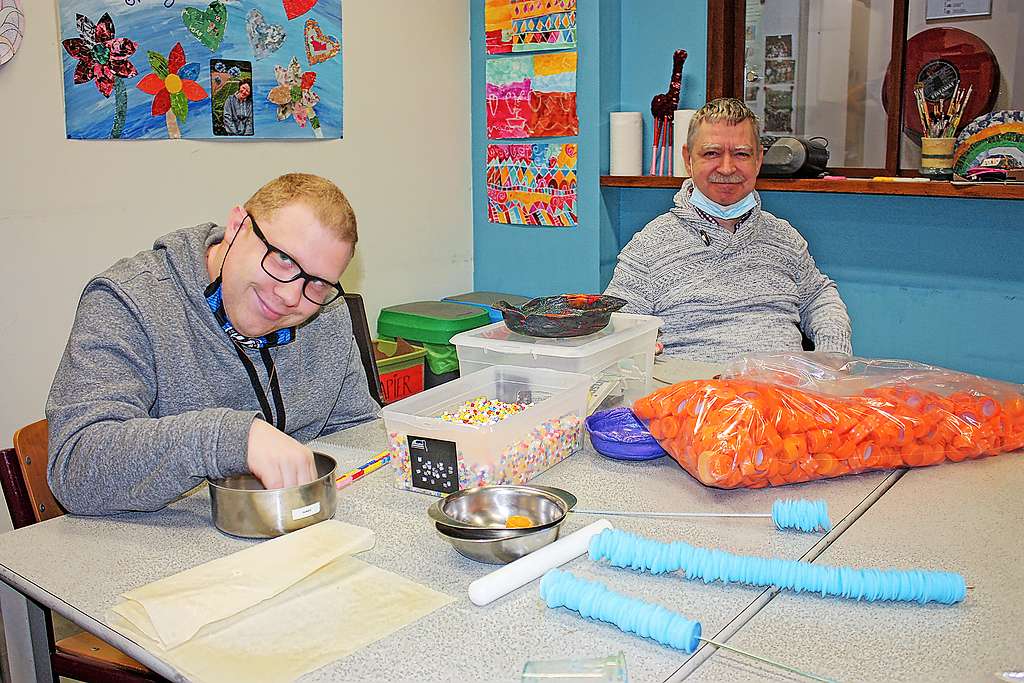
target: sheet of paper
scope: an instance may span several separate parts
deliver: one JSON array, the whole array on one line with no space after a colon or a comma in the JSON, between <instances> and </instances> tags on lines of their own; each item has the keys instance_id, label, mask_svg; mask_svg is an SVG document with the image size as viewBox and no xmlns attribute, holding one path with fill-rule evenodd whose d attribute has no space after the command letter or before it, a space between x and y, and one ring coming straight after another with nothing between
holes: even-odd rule
<instances>
[{"instance_id":1,"label":"sheet of paper","mask_svg":"<svg viewBox=\"0 0 1024 683\"><path fill-rule=\"evenodd\" d=\"M338 558L373 548L375 540L371 530L334 520L327 520L162 579L123 594L124 601L114 607L113 611L162 648L172 648L193 637L203 626L240 613L279 594Z\"/></svg>"},{"instance_id":2,"label":"sheet of paper","mask_svg":"<svg viewBox=\"0 0 1024 683\"><path fill-rule=\"evenodd\" d=\"M341 557L275 597L239 614L203 627L195 637L176 647L166 650L114 613L110 625L153 651L193 680L201 682L242 681L253 683L292 680L389 635L451 602L453 598L390 572L374 567L352 557Z\"/></svg>"}]
</instances>

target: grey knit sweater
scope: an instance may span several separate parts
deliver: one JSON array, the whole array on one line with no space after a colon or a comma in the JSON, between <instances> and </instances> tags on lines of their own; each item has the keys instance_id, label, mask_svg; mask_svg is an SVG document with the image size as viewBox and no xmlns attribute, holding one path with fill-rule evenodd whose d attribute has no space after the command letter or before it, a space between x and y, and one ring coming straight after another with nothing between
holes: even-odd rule
<instances>
[{"instance_id":1,"label":"grey knit sweater","mask_svg":"<svg viewBox=\"0 0 1024 683\"><path fill-rule=\"evenodd\" d=\"M173 232L157 240L153 249L123 260L90 281L84 290L66 349L56 373L45 411L49 422L49 483L56 497L70 513L91 514L158 509L208 478L217 478L246 472L248 431L260 408L255 390L234 347L209 308L203 292L210 283L205 257L207 248L223 238L224 228L206 224ZM285 409L285 431L302 442L372 419L377 413L356 348L347 307L340 299L298 329L293 342L270 349ZM271 395L267 373L257 351L247 350L266 395Z\"/></svg>"},{"instance_id":2,"label":"grey knit sweater","mask_svg":"<svg viewBox=\"0 0 1024 683\"><path fill-rule=\"evenodd\" d=\"M734 234L699 214L689 201L693 181L687 180L674 198L675 208L651 221L624 246L606 293L628 300L626 311L660 316L664 321L661 338L667 354L703 361L723 362L746 353L802 350L801 329L820 351L852 352L850 319L834 282L819 271L807 249L807 243L789 223L762 210L759 195L756 208L737 224Z\"/></svg>"}]
</instances>

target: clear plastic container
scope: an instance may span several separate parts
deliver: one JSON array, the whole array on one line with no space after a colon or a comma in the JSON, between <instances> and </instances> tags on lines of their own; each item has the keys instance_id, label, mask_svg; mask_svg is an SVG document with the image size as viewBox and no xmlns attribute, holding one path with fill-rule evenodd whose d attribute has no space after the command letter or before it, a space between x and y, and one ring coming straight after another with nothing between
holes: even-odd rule
<instances>
[{"instance_id":1,"label":"clear plastic container","mask_svg":"<svg viewBox=\"0 0 1024 683\"><path fill-rule=\"evenodd\" d=\"M399 486L438 495L486 484L523 483L580 449L590 376L538 368L491 366L472 374L433 388L387 406L382 411ZM443 421L439 416L479 397L506 402L531 403L525 409L493 424L473 425Z\"/></svg>"},{"instance_id":2,"label":"clear plastic container","mask_svg":"<svg viewBox=\"0 0 1024 683\"><path fill-rule=\"evenodd\" d=\"M580 658L557 660L530 660L524 667L521 678L521 683L534 683L541 681L548 683L629 683L624 653L620 652L606 657Z\"/></svg>"},{"instance_id":3,"label":"clear plastic container","mask_svg":"<svg viewBox=\"0 0 1024 683\"><path fill-rule=\"evenodd\" d=\"M603 331L590 335L563 339L531 337L514 333L502 322L455 334L450 341L457 349L461 375L465 376L492 365L507 365L536 368L544 368L587 375L592 379L589 413L607 396L615 398L610 404L628 404L650 392L657 332L662 323L659 317L615 312L609 324Z\"/></svg>"}]
</instances>

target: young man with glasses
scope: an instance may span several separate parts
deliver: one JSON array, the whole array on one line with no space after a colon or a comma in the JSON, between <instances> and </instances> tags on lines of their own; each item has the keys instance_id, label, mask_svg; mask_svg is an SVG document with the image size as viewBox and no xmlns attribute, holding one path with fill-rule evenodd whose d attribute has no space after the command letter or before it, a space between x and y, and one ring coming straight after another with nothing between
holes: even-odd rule
<instances>
[{"instance_id":1,"label":"young man with glasses","mask_svg":"<svg viewBox=\"0 0 1024 683\"><path fill-rule=\"evenodd\" d=\"M355 216L343 193L331 181L308 174L287 174L266 184L243 205L232 208L225 227L205 224L172 232L157 240L153 249L123 260L89 282L81 298L76 319L47 402L50 437L49 481L55 495L69 512L92 514L158 509L207 479L253 472L269 489L300 484L317 478L311 450L301 442L370 420L377 414L353 338L352 327L339 282L354 253L357 237Z\"/></svg>"}]
</instances>

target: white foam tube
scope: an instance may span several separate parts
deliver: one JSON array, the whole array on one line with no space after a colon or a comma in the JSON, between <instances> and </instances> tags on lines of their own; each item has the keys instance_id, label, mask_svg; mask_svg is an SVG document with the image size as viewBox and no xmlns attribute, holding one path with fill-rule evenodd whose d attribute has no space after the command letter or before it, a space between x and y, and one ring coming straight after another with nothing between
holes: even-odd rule
<instances>
[{"instance_id":1,"label":"white foam tube","mask_svg":"<svg viewBox=\"0 0 1024 683\"><path fill-rule=\"evenodd\" d=\"M682 155L682 147L685 144L690 122L697 110L689 109L674 111L673 152L673 165L675 177L688 177Z\"/></svg>"},{"instance_id":2,"label":"white foam tube","mask_svg":"<svg viewBox=\"0 0 1024 683\"><path fill-rule=\"evenodd\" d=\"M471 601L478 606L486 605L495 600L540 577L549 570L557 567L587 552L591 538L604 530L613 528L611 523L604 519L600 519L575 532L510 563L471 583L468 590Z\"/></svg>"}]
</instances>

